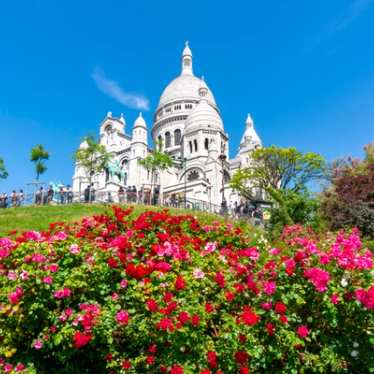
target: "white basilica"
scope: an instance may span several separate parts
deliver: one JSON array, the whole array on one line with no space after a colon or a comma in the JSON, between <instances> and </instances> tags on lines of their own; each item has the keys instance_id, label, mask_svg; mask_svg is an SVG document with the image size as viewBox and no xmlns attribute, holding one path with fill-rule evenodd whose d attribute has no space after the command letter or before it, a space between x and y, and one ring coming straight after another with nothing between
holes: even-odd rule
<instances>
[{"instance_id":1,"label":"white basilica","mask_svg":"<svg viewBox=\"0 0 374 374\"><path fill-rule=\"evenodd\" d=\"M162 150L170 154L175 160L175 166L158 174L157 179L161 199L165 201L175 196L186 198L188 204L200 204L202 209L208 206L221 206L223 197L230 206L241 199L228 185L229 178L237 169L250 165L248 153L251 149L261 146L261 141L255 130L252 118L248 115L237 155L233 160L229 158L228 135L225 131L219 108L212 92L203 79L196 77L193 72L193 62L191 50L187 42L182 54L180 75L170 82L163 91L154 114L151 136L154 144L161 144ZM148 127L141 113L134 123L131 135L126 134L126 122L123 115L116 119L109 111L100 126L100 141L113 156L112 160L106 171L93 177L95 191L103 196L109 193L113 200L117 200L118 191L121 186L125 189L130 186L138 191L149 190L151 181L149 173L137 162L153 151L148 144ZM82 193L88 182L83 169L76 164L73 179L73 192Z\"/></svg>"}]
</instances>

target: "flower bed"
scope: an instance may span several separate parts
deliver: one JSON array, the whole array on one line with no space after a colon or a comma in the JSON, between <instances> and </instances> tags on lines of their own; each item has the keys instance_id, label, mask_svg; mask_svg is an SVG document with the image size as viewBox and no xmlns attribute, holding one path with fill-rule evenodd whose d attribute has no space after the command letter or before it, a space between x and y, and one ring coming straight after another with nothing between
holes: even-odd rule
<instances>
[{"instance_id":1,"label":"flower bed","mask_svg":"<svg viewBox=\"0 0 374 374\"><path fill-rule=\"evenodd\" d=\"M166 212L147 212L134 219L130 211L114 207L113 213L84 219L79 225L55 224L47 233L27 232L13 240L6 238L0 239L0 367L4 372L67 373L226 373L281 372L288 373L311 372L361 372L362 368L374 367L372 360L374 292L372 281L373 262L371 252L363 248L357 231L319 238L297 226L287 228L275 247L252 231L221 223L206 226L191 216L173 216Z\"/></svg>"}]
</instances>

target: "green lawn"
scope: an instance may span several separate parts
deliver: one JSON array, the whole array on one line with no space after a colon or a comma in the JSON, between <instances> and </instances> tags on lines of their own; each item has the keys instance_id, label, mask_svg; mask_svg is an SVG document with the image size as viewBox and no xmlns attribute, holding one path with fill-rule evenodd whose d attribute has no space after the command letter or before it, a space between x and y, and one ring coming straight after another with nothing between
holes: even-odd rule
<instances>
[{"instance_id":1,"label":"green lawn","mask_svg":"<svg viewBox=\"0 0 374 374\"><path fill-rule=\"evenodd\" d=\"M111 207L95 204L72 204L70 205L40 206L20 207L16 208L0 209L0 236L4 236L14 229L20 232L30 230L34 230L38 231L47 229L50 223L55 222L75 222L83 217L103 213ZM170 209L173 213L180 214L188 213L202 218L204 222L211 222L214 220L222 220L222 217L207 213L180 209ZM139 214L147 210L159 210L163 208L137 205L134 208L134 215Z\"/></svg>"}]
</instances>

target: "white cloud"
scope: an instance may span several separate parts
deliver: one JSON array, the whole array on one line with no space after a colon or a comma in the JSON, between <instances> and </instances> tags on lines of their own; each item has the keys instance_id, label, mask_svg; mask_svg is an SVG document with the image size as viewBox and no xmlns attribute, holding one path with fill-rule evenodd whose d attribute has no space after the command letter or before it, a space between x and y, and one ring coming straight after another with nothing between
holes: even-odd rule
<instances>
[{"instance_id":1,"label":"white cloud","mask_svg":"<svg viewBox=\"0 0 374 374\"><path fill-rule=\"evenodd\" d=\"M116 81L111 80L106 77L103 71L99 69L95 69L92 75L92 77L100 91L109 96L113 98L120 103L130 108L142 110L149 110L149 100L144 96L140 94L125 92L119 85Z\"/></svg>"},{"instance_id":2,"label":"white cloud","mask_svg":"<svg viewBox=\"0 0 374 374\"><path fill-rule=\"evenodd\" d=\"M357 18L367 9L374 0L353 0L349 7L330 23L328 30L329 33L335 33L340 31L346 28Z\"/></svg>"}]
</instances>

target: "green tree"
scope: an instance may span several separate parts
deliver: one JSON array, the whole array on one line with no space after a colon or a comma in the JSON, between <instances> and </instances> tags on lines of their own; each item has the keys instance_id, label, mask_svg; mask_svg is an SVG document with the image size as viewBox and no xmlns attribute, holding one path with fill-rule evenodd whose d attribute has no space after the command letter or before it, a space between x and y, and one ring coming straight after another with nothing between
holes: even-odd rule
<instances>
[{"instance_id":1,"label":"green tree","mask_svg":"<svg viewBox=\"0 0 374 374\"><path fill-rule=\"evenodd\" d=\"M151 201L155 200L154 199L154 187L156 180L157 171L164 171L170 168L173 164L173 160L169 154L165 153L160 150L160 146L156 145L155 149L148 156L143 159L139 159L139 164L145 168L151 175Z\"/></svg>"},{"instance_id":2,"label":"green tree","mask_svg":"<svg viewBox=\"0 0 374 374\"><path fill-rule=\"evenodd\" d=\"M291 224L295 222L287 205L287 201L290 196L283 193L285 190L290 191L294 194L302 194L306 191L306 186L309 182L324 178L326 171L326 164L324 158L320 155L312 152L302 153L293 147L287 148L281 148L273 145L268 147L254 149L249 155L251 162L250 166L239 170L234 174L230 182L231 187L239 192L241 195L249 200L253 200L253 189L260 189L266 192L267 196L273 200L277 205L278 213L282 217L282 221L286 224Z\"/></svg>"},{"instance_id":3,"label":"green tree","mask_svg":"<svg viewBox=\"0 0 374 374\"><path fill-rule=\"evenodd\" d=\"M36 176L36 180L39 180L40 175L44 173L47 169L45 165L45 160L49 160L49 152L46 151L42 145L37 145L31 149L30 160L35 163Z\"/></svg>"},{"instance_id":4,"label":"green tree","mask_svg":"<svg viewBox=\"0 0 374 374\"><path fill-rule=\"evenodd\" d=\"M5 164L3 159L1 157L0 160L0 179L6 179L8 176L8 172L7 172Z\"/></svg>"},{"instance_id":5,"label":"green tree","mask_svg":"<svg viewBox=\"0 0 374 374\"><path fill-rule=\"evenodd\" d=\"M111 153L107 152L105 146L98 143L93 136L86 136L83 140L81 147L76 151L74 155L74 159L79 166L83 168L87 177L90 186L91 186L94 175L103 172L107 166L110 161L112 157ZM90 195L89 200L90 201L92 200ZM91 194L91 188L89 193Z\"/></svg>"}]
</instances>

